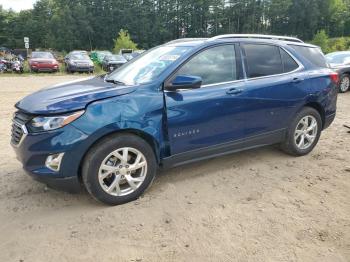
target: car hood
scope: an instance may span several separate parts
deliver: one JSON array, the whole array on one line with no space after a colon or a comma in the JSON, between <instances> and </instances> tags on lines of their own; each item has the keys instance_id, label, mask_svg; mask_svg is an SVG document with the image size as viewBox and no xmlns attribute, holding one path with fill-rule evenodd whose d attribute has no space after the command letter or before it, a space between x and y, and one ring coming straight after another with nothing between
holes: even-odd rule
<instances>
[{"instance_id":1,"label":"car hood","mask_svg":"<svg viewBox=\"0 0 350 262\"><path fill-rule=\"evenodd\" d=\"M40 90L24 98L14 106L19 109L31 114L45 115L52 114L56 114L74 111L84 109L86 105L94 101L130 93L135 91L136 87L132 86L126 86L105 82L103 76L82 79L57 85Z\"/></svg>"},{"instance_id":2,"label":"car hood","mask_svg":"<svg viewBox=\"0 0 350 262\"><path fill-rule=\"evenodd\" d=\"M112 60L107 62L109 64L123 64L127 62L128 61L119 61L113 60L115 61Z\"/></svg>"},{"instance_id":3,"label":"car hood","mask_svg":"<svg viewBox=\"0 0 350 262\"><path fill-rule=\"evenodd\" d=\"M33 62L56 62L56 59L46 58L32 58L28 61Z\"/></svg>"},{"instance_id":4,"label":"car hood","mask_svg":"<svg viewBox=\"0 0 350 262\"><path fill-rule=\"evenodd\" d=\"M92 61L87 59L72 59L71 62L78 63L92 63Z\"/></svg>"}]
</instances>

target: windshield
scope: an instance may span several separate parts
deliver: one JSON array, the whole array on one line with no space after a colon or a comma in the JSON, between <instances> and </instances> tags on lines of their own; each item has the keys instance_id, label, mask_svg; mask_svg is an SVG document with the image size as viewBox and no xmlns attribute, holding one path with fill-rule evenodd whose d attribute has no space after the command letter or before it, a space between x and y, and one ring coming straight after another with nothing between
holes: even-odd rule
<instances>
[{"instance_id":1,"label":"windshield","mask_svg":"<svg viewBox=\"0 0 350 262\"><path fill-rule=\"evenodd\" d=\"M48 52L33 52L32 54L32 58L43 58L52 59L54 58L52 54Z\"/></svg>"},{"instance_id":2,"label":"windshield","mask_svg":"<svg viewBox=\"0 0 350 262\"><path fill-rule=\"evenodd\" d=\"M146 52L137 59L131 61L119 69L113 72L106 80L111 80L129 85L145 84L155 79L166 69L186 52L192 48L189 47L163 46L161 46Z\"/></svg>"},{"instance_id":3,"label":"windshield","mask_svg":"<svg viewBox=\"0 0 350 262\"><path fill-rule=\"evenodd\" d=\"M339 54L340 53L336 54L332 54L326 55L327 60L329 63L340 64L344 64L346 60L350 60L350 53L343 53Z\"/></svg>"},{"instance_id":4,"label":"windshield","mask_svg":"<svg viewBox=\"0 0 350 262\"><path fill-rule=\"evenodd\" d=\"M124 57L120 55L111 55L113 56L109 56L105 59L112 61L124 61L122 62L126 61Z\"/></svg>"},{"instance_id":5,"label":"windshield","mask_svg":"<svg viewBox=\"0 0 350 262\"><path fill-rule=\"evenodd\" d=\"M96 55L101 56L112 55L112 53L108 51L100 51L96 53L98 54Z\"/></svg>"},{"instance_id":6,"label":"windshield","mask_svg":"<svg viewBox=\"0 0 350 262\"><path fill-rule=\"evenodd\" d=\"M71 59L76 60L90 60L90 57L89 59L88 55L81 53L79 54L75 54L71 56Z\"/></svg>"}]
</instances>

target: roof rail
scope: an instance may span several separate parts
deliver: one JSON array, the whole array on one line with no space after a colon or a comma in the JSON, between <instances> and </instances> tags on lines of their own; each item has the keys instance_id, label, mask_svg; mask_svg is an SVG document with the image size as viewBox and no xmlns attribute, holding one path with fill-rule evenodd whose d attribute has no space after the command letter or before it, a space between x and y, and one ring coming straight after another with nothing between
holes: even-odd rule
<instances>
[{"instance_id":1,"label":"roof rail","mask_svg":"<svg viewBox=\"0 0 350 262\"><path fill-rule=\"evenodd\" d=\"M246 38L265 39L269 39L278 40L289 41L294 42L303 43L303 41L299 39L294 37L282 36L269 35L257 34L226 34L224 35L220 35L210 38L209 41L220 39L231 38Z\"/></svg>"},{"instance_id":2,"label":"roof rail","mask_svg":"<svg viewBox=\"0 0 350 262\"><path fill-rule=\"evenodd\" d=\"M168 42L165 44L169 44L180 43L184 42L197 41L203 41L209 39L207 38L178 38L180 39L176 39Z\"/></svg>"}]
</instances>

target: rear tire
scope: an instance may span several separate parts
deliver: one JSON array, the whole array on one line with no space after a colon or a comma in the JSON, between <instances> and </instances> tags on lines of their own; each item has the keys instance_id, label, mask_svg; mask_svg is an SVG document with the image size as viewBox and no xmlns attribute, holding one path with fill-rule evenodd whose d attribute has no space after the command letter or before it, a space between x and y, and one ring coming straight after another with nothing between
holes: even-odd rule
<instances>
[{"instance_id":1,"label":"rear tire","mask_svg":"<svg viewBox=\"0 0 350 262\"><path fill-rule=\"evenodd\" d=\"M316 109L309 107L305 107L297 114L288 129L285 141L281 145L282 150L291 155L296 156L303 156L309 154L314 148L318 142L321 134L322 128L322 120L320 115Z\"/></svg>"},{"instance_id":2,"label":"rear tire","mask_svg":"<svg viewBox=\"0 0 350 262\"><path fill-rule=\"evenodd\" d=\"M340 77L339 85L339 89L338 87L340 93L344 93L348 91L350 87L350 76L347 74L345 74Z\"/></svg>"},{"instance_id":3,"label":"rear tire","mask_svg":"<svg viewBox=\"0 0 350 262\"><path fill-rule=\"evenodd\" d=\"M119 134L106 137L90 149L83 163L82 174L83 182L88 192L97 200L109 205L117 205L126 203L135 200L146 190L153 180L156 174L157 168L157 162L152 148L146 141L134 135L128 134Z\"/></svg>"}]
</instances>

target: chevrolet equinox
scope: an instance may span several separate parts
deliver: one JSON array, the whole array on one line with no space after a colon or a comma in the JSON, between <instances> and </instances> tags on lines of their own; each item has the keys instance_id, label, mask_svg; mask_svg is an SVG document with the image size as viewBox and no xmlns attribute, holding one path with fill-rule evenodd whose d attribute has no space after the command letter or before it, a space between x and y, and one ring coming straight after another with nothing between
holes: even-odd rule
<instances>
[{"instance_id":1,"label":"chevrolet equinox","mask_svg":"<svg viewBox=\"0 0 350 262\"><path fill-rule=\"evenodd\" d=\"M330 125L335 118L336 108L338 75L329 68L319 47L305 43L296 38L261 35L222 35L207 39L184 39L176 40L154 48L119 68L111 74L63 84L40 90L24 98L15 105L16 109L13 120L11 143L26 172L32 177L53 187L74 191L83 185L94 198L107 204L114 205L125 203L137 199L152 182L159 168L167 168L225 154L272 144L279 144L284 151L295 156L307 155L316 146L322 131Z\"/></svg>"}]
</instances>

